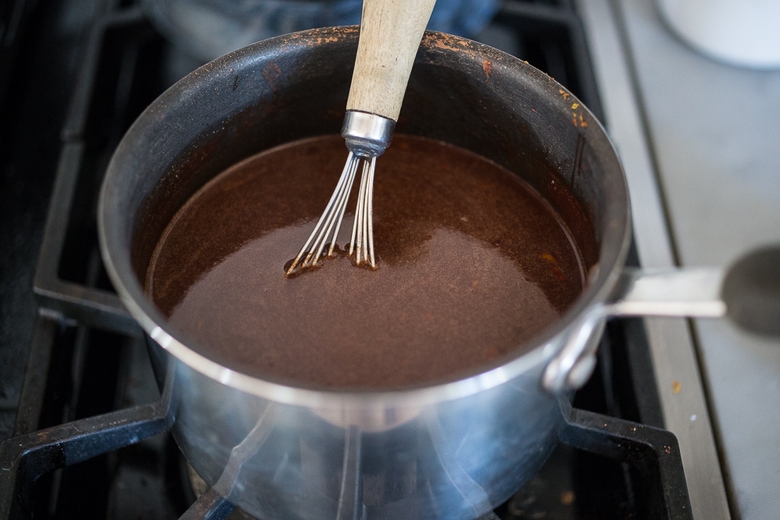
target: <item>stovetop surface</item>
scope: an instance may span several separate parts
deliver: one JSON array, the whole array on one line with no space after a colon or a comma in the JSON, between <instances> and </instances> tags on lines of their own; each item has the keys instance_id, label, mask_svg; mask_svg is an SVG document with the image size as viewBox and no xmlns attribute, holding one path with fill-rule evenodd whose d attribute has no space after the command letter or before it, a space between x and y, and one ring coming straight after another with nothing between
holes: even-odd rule
<instances>
[{"instance_id":1,"label":"stovetop surface","mask_svg":"<svg viewBox=\"0 0 780 520\"><path fill-rule=\"evenodd\" d=\"M113 150L132 121L189 63L157 34L136 4L100 1L16 2L7 9L18 14L3 26L7 52L3 53L1 76L12 79L0 85L2 190L0 190L0 451L7 475L13 469L18 471L12 484L18 494L29 498L15 501L0 496L0 504L15 517L178 518L195 499L188 487L184 464L166 428L159 395L139 331L114 296L98 255L94 215L101 176ZM628 320L609 328L600 350L598 371L574 400L575 410L562 442L539 474L494 514L504 518L687 518L690 513L674 437L653 427L664 425L641 320ZM577 94L597 115L602 112L580 24L569 2L508 2L482 38L545 70ZM113 420L115 437L106 444L92 436L105 413ZM27 476L41 476L28 492L18 493ZM124 429L147 440L133 442L119 437ZM53 461L43 456L54 450L61 455Z\"/></svg>"},{"instance_id":2,"label":"stovetop surface","mask_svg":"<svg viewBox=\"0 0 780 520\"><path fill-rule=\"evenodd\" d=\"M690 47L673 31L654 2L620 0L619 5L647 125L679 265L686 266L724 266L756 247L780 242L780 177L777 165L777 137L780 133L780 69L758 70L719 62ZM774 492L780 485L780 450L775 449L780 417L776 404L780 396L780 341L775 338L762 338L744 333L726 320L696 320L692 325L724 470L729 487L729 501L735 517L745 519L774 518L780 508L780 497ZM771 7L769 3L752 12L744 4L745 20Z\"/></svg>"}]
</instances>

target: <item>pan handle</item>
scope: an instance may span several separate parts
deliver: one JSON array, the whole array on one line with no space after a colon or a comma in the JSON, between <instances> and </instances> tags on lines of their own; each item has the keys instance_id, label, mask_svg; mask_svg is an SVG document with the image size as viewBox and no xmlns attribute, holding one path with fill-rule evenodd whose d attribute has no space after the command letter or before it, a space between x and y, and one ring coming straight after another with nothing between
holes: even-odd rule
<instances>
[{"instance_id":1,"label":"pan handle","mask_svg":"<svg viewBox=\"0 0 780 520\"><path fill-rule=\"evenodd\" d=\"M626 269L622 274L611 300L588 309L573 325L572 332L566 340L563 347L547 366L542 378L543 388L555 393L579 388L586 382L595 367L598 338L606 320L611 317L650 316L712 318L726 316L746 332L767 336L780 336L780 246L769 246L754 251L737 260L728 270L721 268L694 268L663 270Z\"/></svg>"}]
</instances>

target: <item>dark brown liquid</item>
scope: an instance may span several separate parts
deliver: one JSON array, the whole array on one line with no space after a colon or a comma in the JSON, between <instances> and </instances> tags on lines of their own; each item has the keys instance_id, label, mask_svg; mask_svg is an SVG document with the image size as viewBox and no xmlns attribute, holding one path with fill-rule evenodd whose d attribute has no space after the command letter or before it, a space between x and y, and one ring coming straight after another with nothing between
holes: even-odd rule
<instances>
[{"instance_id":1,"label":"dark brown liquid","mask_svg":"<svg viewBox=\"0 0 780 520\"><path fill-rule=\"evenodd\" d=\"M201 354L247 374L308 387L390 388L456 378L509 353L517 352L541 331L555 321L583 290L583 271L579 256L557 214L516 176L481 157L443 143L396 134L392 145L378 161L374 195L374 231L379 268L375 271L357 268L343 255L324 261L321 267L286 279L283 267L294 256L311 231L337 181L346 156L342 138L331 136L301 141L261 153L225 171L196 194L171 222L157 247L148 272L147 290L171 323L194 339ZM339 244L343 246L351 230L351 215L345 219Z\"/></svg>"}]
</instances>

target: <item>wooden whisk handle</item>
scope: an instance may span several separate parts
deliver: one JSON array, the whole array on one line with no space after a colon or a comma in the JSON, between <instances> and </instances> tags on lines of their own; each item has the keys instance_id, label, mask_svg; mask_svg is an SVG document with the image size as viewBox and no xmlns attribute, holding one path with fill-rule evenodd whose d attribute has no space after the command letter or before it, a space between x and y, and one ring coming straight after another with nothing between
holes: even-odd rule
<instances>
[{"instance_id":1,"label":"wooden whisk handle","mask_svg":"<svg viewBox=\"0 0 780 520\"><path fill-rule=\"evenodd\" d=\"M347 110L366 112L397 121L414 60L424 31L434 6L436 0L364 0L358 49L347 106Z\"/></svg>"}]
</instances>

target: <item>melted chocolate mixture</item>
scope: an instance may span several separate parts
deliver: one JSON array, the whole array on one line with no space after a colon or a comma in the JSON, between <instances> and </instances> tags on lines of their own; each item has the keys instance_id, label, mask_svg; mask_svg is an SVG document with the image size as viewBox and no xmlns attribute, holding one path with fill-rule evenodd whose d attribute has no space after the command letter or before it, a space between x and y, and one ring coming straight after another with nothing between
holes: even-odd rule
<instances>
[{"instance_id":1,"label":"melted chocolate mixture","mask_svg":"<svg viewBox=\"0 0 780 520\"><path fill-rule=\"evenodd\" d=\"M158 244L147 275L147 290L172 323L195 341L201 353L225 365L251 375L311 388L334 387L385 389L453 379L520 348L559 317L583 289L583 265L569 234L553 210L516 176L484 158L444 143L396 134L389 150L379 159L374 194L374 229L379 268L375 271L354 267L344 253L292 278L285 278L283 269L309 235L336 183L346 156L342 138L333 136L303 140L261 153L225 171L199 191L175 216ZM347 215L339 244L348 242L352 215Z\"/></svg>"}]
</instances>

